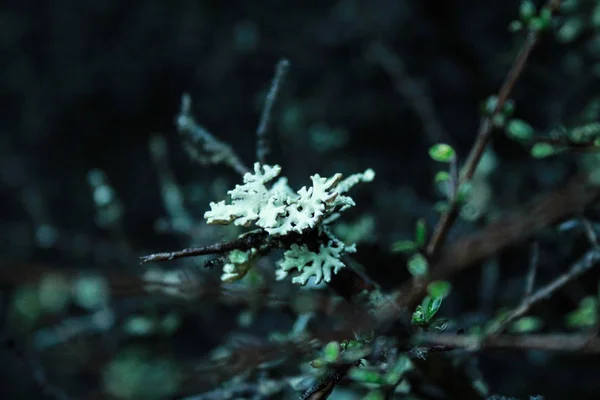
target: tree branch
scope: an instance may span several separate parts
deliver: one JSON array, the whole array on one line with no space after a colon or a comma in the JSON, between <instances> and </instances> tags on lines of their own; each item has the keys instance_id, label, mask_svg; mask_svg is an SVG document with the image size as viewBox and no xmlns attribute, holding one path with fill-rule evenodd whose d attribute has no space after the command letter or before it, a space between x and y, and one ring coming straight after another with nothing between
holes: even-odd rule
<instances>
[{"instance_id":1,"label":"tree branch","mask_svg":"<svg viewBox=\"0 0 600 400\"><path fill-rule=\"evenodd\" d=\"M541 33L537 30L530 30L521 48L498 93L496 106L490 115L483 117L480 123L475 143L468 156L459 184L459 188L466 183L470 181L481 159L485 149L491 138L491 134L493 129L493 122L495 118L502 110L523 70L532 51L540 38ZM435 259L438 255L452 226L459 214L459 200L457 195L450 202L448 210L444 213L435 228L431 239L426 248L427 254L430 259ZM560 0L549 0L546 6L551 12L555 12L558 8L560 4Z\"/></svg>"}]
</instances>

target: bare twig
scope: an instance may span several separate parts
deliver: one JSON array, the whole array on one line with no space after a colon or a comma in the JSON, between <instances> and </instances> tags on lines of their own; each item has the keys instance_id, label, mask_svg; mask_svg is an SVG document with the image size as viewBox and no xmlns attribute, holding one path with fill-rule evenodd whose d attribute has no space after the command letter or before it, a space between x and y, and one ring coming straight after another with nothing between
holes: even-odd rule
<instances>
[{"instance_id":1,"label":"bare twig","mask_svg":"<svg viewBox=\"0 0 600 400\"><path fill-rule=\"evenodd\" d=\"M504 335L493 337L489 337L482 341L481 337L477 335L458 335L450 333L425 333L418 338L423 342L437 345L452 346L472 351L478 351L484 349L498 348L511 349L520 349L568 352L575 352L589 354L600 354L600 338L587 334L538 334L516 335Z\"/></svg>"},{"instance_id":2,"label":"bare twig","mask_svg":"<svg viewBox=\"0 0 600 400\"><path fill-rule=\"evenodd\" d=\"M184 197L180 186L177 182L174 174L169 165L167 151L167 144L165 138L158 134L151 137L149 141L149 148L152 161L156 169L158 177L158 182L161 188L161 195L165 209L169 216L170 221L174 228L179 232L189 232L195 224L194 219L185 206Z\"/></svg>"},{"instance_id":3,"label":"bare twig","mask_svg":"<svg viewBox=\"0 0 600 400\"><path fill-rule=\"evenodd\" d=\"M592 225L588 219L582 217L581 220L583 226L587 237L591 245L596 248L600 247L599 243L598 242L597 236Z\"/></svg>"},{"instance_id":4,"label":"bare twig","mask_svg":"<svg viewBox=\"0 0 600 400\"><path fill-rule=\"evenodd\" d=\"M250 234L231 241L217 243L205 246L194 248L188 248L171 252L165 252L152 254L140 257L140 263L143 264L150 262L169 261L180 258L223 253L237 249L242 250L247 250L251 248L256 247L265 240L266 236L263 232L255 234Z\"/></svg>"},{"instance_id":5,"label":"bare twig","mask_svg":"<svg viewBox=\"0 0 600 400\"><path fill-rule=\"evenodd\" d=\"M539 242L533 242L532 246L530 258L529 269L526 279L525 291L524 292L523 301L527 301L527 300L532 294L536 276L537 269L539 264Z\"/></svg>"},{"instance_id":6,"label":"bare twig","mask_svg":"<svg viewBox=\"0 0 600 400\"><path fill-rule=\"evenodd\" d=\"M180 133L187 136L195 145L201 145L204 151L211 155L208 161L200 159L204 163L210 163L215 164L222 163L227 165L241 175L243 175L250 170L229 145L220 141L209 132L197 123L195 121L191 114L191 96L188 94L183 94L182 99L181 113L176 117L176 124Z\"/></svg>"},{"instance_id":7,"label":"bare twig","mask_svg":"<svg viewBox=\"0 0 600 400\"><path fill-rule=\"evenodd\" d=\"M450 162L449 169L450 180L449 178L448 183L448 200L451 201L458 195L459 183L458 161L456 156L453 156Z\"/></svg>"},{"instance_id":8,"label":"bare twig","mask_svg":"<svg viewBox=\"0 0 600 400\"><path fill-rule=\"evenodd\" d=\"M481 120L475 143L468 156L459 184L459 188L464 184L470 181L483 155L485 148L490 140L493 127L493 121L503 108L523 70L532 51L538 41L540 36L540 32L536 30L531 30L528 34L523 45L505 79L498 93L496 106L492 112ZM443 245L451 227L455 221L459 214L459 200L456 196L449 204L449 208L442 216L435 229L427 248L427 255L432 259L438 256L440 250ZM549 0L546 6L552 13L560 6L560 0Z\"/></svg>"},{"instance_id":9,"label":"bare twig","mask_svg":"<svg viewBox=\"0 0 600 400\"><path fill-rule=\"evenodd\" d=\"M600 261L600 249L593 248L583 255L578 261L574 263L568 271L558 277L548 284L539 289L534 293L523 299L522 303L516 308L496 326L490 331L490 335L497 335L501 333L509 323L526 314L536 304L548 298L558 290L568 283L592 268Z\"/></svg>"},{"instance_id":10,"label":"bare twig","mask_svg":"<svg viewBox=\"0 0 600 400\"><path fill-rule=\"evenodd\" d=\"M266 136L272 113L273 106L276 101L278 93L290 65L290 61L286 59L281 59L277 64L275 74L272 80L270 88L266 98L265 103L256 133L257 143L257 161L261 164L265 164L267 154L269 153L269 148L268 141Z\"/></svg>"}]
</instances>

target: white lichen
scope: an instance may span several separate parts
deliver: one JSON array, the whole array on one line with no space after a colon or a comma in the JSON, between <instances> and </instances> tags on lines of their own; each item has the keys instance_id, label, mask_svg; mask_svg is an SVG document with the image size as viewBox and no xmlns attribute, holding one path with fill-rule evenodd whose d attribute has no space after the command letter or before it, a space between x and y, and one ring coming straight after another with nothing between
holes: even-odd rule
<instances>
[{"instance_id":1,"label":"white lichen","mask_svg":"<svg viewBox=\"0 0 600 400\"><path fill-rule=\"evenodd\" d=\"M354 205L352 198L343 194L360 182L371 182L375 176L373 170L369 169L362 173L352 175L345 179L338 173L328 178L316 174L311 177L312 186L303 187L295 193L288 185L286 178L280 178L269 187L266 185L279 176L281 169L278 165L271 166L254 163L254 173L246 173L243 178L243 183L228 192L232 202L223 201L210 203L211 208L204 216L209 224L233 224L247 227L253 224L271 235L280 237L292 233L302 233L311 229L322 228L328 223L334 220L338 213ZM355 250L353 245L347 246L327 233L331 240L325 245L321 245L318 253L311 252L306 245L300 246L296 244L284 253L284 258L277 273L277 279L284 279L290 269L296 268L302 273L292 280L296 283L305 284L311 276L315 277L315 282L330 281L332 275L338 272L344 265L340 258L343 253ZM241 251L238 253L230 253L229 260L224 266L222 280L230 282L240 279L247 271L251 263L247 260L233 260L232 256L239 258L240 254L251 255Z\"/></svg>"},{"instance_id":2,"label":"white lichen","mask_svg":"<svg viewBox=\"0 0 600 400\"><path fill-rule=\"evenodd\" d=\"M292 283L298 283L304 286L312 276L314 278L314 283L317 284L323 281L330 282L333 274L337 274L339 270L345 267L344 263L340 259L344 252L355 252L355 246L345 246L340 242L336 242L330 241L326 246L321 243L318 253L310 251L306 245L293 244L284 254L284 258L279 262L280 270L277 271L277 279L281 280L286 277L291 269L298 269L300 274L292 279Z\"/></svg>"}]
</instances>

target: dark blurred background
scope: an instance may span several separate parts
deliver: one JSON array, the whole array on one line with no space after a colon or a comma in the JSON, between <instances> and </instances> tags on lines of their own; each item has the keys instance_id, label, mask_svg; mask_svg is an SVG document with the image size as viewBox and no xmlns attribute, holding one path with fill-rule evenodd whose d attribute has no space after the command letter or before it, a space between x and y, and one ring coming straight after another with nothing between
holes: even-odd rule
<instances>
[{"instance_id":1,"label":"dark blurred background","mask_svg":"<svg viewBox=\"0 0 600 400\"><path fill-rule=\"evenodd\" d=\"M524 37L507 29L511 21L518 18L519 1L485 2L474 0L206 1L30 1L5 0L0 7L0 261L2 270L2 306L9 322L12 295L40 270L140 272L137 255L222 239L224 235L191 238L161 228L160 219L166 215L159 170L152 158L148 142L159 134L167 142L169 171L181 187L189 213L199 222L209 203L239 181L239 176L224 166L202 166L190 158L174 125L183 92L192 95L195 120L219 139L232 145L248 166L255 160L255 131L277 60L287 58L292 63L276 103L269 132L272 150L267 160L280 164L294 187L306 184L309 174L352 173L374 168L377 180L356 190L356 206L349 214L348 221L362 221L371 228L356 259L381 279L390 274L399 281L408 275L371 265L400 260L388 250L393 242L410 236L417 218L423 217L431 227L438 217L433 205L442 198L433 185L433 175L440 168L427 157L427 147L439 141L451 143L463 160L475 138L483 100L497 91ZM596 120L600 49L598 1L568 1L554 31L542 39L514 92L515 116L529 122L538 132ZM517 209L530 199L563 184L583 166L577 155L533 161L527 150L498 131L486 159L470 217L458 222L450 239L476 229L501 212ZM551 398L596 399L600 393L598 358L518 352L487 352L478 361L492 393L523 397L537 393ZM53 398L36 377L38 367L71 378L53 378L76 398L106 398L97 373L77 374L72 360L53 355L33 368L18 351L35 352L25 333L10 341L0 355L0 392L7 398ZM497 307L516 305L528 257L528 244L518 244L495 261L494 296L481 300L481 269L460 276L444 312L460 321L491 317ZM203 316L200 323L187 315L173 346L201 355L212 348L236 321L219 315ZM583 235L550 235L541 244L541 280L559 274L583 250ZM561 327L564 315L577 307L579 299L597 290L597 278L561 293L540 311L550 327ZM119 200L118 223L103 225L90 185L90 171L101 172ZM127 301L113 304L118 313L127 313ZM264 331L274 323L266 319ZM101 340L119 340L109 335Z\"/></svg>"}]
</instances>

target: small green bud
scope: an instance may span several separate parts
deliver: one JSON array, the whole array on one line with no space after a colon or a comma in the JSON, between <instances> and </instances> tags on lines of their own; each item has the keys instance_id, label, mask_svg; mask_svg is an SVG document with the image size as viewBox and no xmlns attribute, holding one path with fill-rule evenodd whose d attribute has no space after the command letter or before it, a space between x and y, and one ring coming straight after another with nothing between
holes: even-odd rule
<instances>
[{"instance_id":1,"label":"small green bud","mask_svg":"<svg viewBox=\"0 0 600 400\"><path fill-rule=\"evenodd\" d=\"M556 33L557 38L560 42L564 43L568 43L572 42L577 39L582 32L585 28L584 21L579 17L572 17L565 21Z\"/></svg>"},{"instance_id":2,"label":"small green bud","mask_svg":"<svg viewBox=\"0 0 600 400\"><path fill-rule=\"evenodd\" d=\"M446 171L440 171L438 172L437 172L434 178L435 183L441 183L446 182L450 180L450 174Z\"/></svg>"},{"instance_id":3,"label":"small green bud","mask_svg":"<svg viewBox=\"0 0 600 400\"><path fill-rule=\"evenodd\" d=\"M441 214L448 211L449 207L448 203L444 201L439 201L434 204L433 208L436 212Z\"/></svg>"},{"instance_id":4,"label":"small green bud","mask_svg":"<svg viewBox=\"0 0 600 400\"><path fill-rule=\"evenodd\" d=\"M566 316L566 323L569 327L574 328L582 328L595 326L597 324L598 308L598 302L594 296L590 296L583 298L580 302L578 309L571 312Z\"/></svg>"},{"instance_id":5,"label":"small green bud","mask_svg":"<svg viewBox=\"0 0 600 400\"><path fill-rule=\"evenodd\" d=\"M443 298L447 297L451 290L451 284L446 281L433 281L427 285L427 290L430 296L435 298L440 297L438 298Z\"/></svg>"},{"instance_id":6,"label":"small green bud","mask_svg":"<svg viewBox=\"0 0 600 400\"><path fill-rule=\"evenodd\" d=\"M513 100L511 99L507 99L504 103L502 110L502 113L505 117L510 118L514 112L515 108L515 104Z\"/></svg>"},{"instance_id":7,"label":"small green bud","mask_svg":"<svg viewBox=\"0 0 600 400\"><path fill-rule=\"evenodd\" d=\"M522 20L524 21L528 21L530 20L536 15L537 11L536 7L533 2L529 0L526 0L521 3L519 10L519 14Z\"/></svg>"},{"instance_id":8,"label":"small green bud","mask_svg":"<svg viewBox=\"0 0 600 400\"><path fill-rule=\"evenodd\" d=\"M327 344L324 351L325 359L326 361L330 363L334 362L339 358L341 350L339 342L335 341L332 341Z\"/></svg>"},{"instance_id":9,"label":"small green bud","mask_svg":"<svg viewBox=\"0 0 600 400\"><path fill-rule=\"evenodd\" d=\"M520 32L523 28L523 26L522 22L517 20L512 20L508 27L509 32L514 33Z\"/></svg>"},{"instance_id":10,"label":"small green bud","mask_svg":"<svg viewBox=\"0 0 600 400\"><path fill-rule=\"evenodd\" d=\"M572 130L569 135L571 140L578 143L583 143L592 141L596 142L600 133L600 123L596 122L577 127Z\"/></svg>"},{"instance_id":11,"label":"small green bud","mask_svg":"<svg viewBox=\"0 0 600 400\"><path fill-rule=\"evenodd\" d=\"M230 261L234 264L242 264L247 263L249 259L249 255L247 251L243 251L238 249L234 249L229 253L229 257Z\"/></svg>"},{"instance_id":12,"label":"small green bud","mask_svg":"<svg viewBox=\"0 0 600 400\"><path fill-rule=\"evenodd\" d=\"M552 21L552 13L551 9L545 6L540 10L539 17L545 27L545 29L549 28Z\"/></svg>"},{"instance_id":13,"label":"small green bud","mask_svg":"<svg viewBox=\"0 0 600 400\"><path fill-rule=\"evenodd\" d=\"M469 197L473 190L473 186L471 182L465 182L458 188L457 199L458 202L462 202L466 201Z\"/></svg>"},{"instance_id":14,"label":"small green bud","mask_svg":"<svg viewBox=\"0 0 600 400\"><path fill-rule=\"evenodd\" d=\"M529 29L535 32L541 32L547 29L548 25L546 24L542 18L536 17L530 20L528 24Z\"/></svg>"},{"instance_id":15,"label":"small green bud","mask_svg":"<svg viewBox=\"0 0 600 400\"><path fill-rule=\"evenodd\" d=\"M423 312L423 307L420 305L418 305L413 313L411 320L412 325L422 326L426 325L426 321L425 316Z\"/></svg>"},{"instance_id":16,"label":"small green bud","mask_svg":"<svg viewBox=\"0 0 600 400\"><path fill-rule=\"evenodd\" d=\"M429 150L429 154L432 159L439 162L450 163L454 159L455 155L455 151L449 144L439 143L432 146Z\"/></svg>"},{"instance_id":17,"label":"small green bud","mask_svg":"<svg viewBox=\"0 0 600 400\"><path fill-rule=\"evenodd\" d=\"M528 316L527 317L523 317L516 320L511 324L510 328L510 332L515 333L528 333L533 332L539 330L542 326L542 322L539 318Z\"/></svg>"},{"instance_id":18,"label":"small green bud","mask_svg":"<svg viewBox=\"0 0 600 400\"><path fill-rule=\"evenodd\" d=\"M384 383L383 379L380 374L376 371L368 370L366 369L352 368L349 373L350 378L356 382L371 383Z\"/></svg>"},{"instance_id":19,"label":"small green bud","mask_svg":"<svg viewBox=\"0 0 600 400\"><path fill-rule=\"evenodd\" d=\"M482 114L485 116L491 116L495 110L498 103L498 99L497 96L493 95L487 98L484 103L482 107Z\"/></svg>"},{"instance_id":20,"label":"small green bud","mask_svg":"<svg viewBox=\"0 0 600 400\"><path fill-rule=\"evenodd\" d=\"M425 245L426 240L427 236L427 227L425 222L421 217L417 222L415 228L415 241L417 245L421 247Z\"/></svg>"},{"instance_id":21,"label":"small green bud","mask_svg":"<svg viewBox=\"0 0 600 400\"><path fill-rule=\"evenodd\" d=\"M439 297L433 297L427 296L423 302L427 305L423 308L425 309L424 315L426 320L428 323L437 312L441 306L443 299Z\"/></svg>"},{"instance_id":22,"label":"small green bud","mask_svg":"<svg viewBox=\"0 0 600 400\"><path fill-rule=\"evenodd\" d=\"M505 125L506 121L506 117L502 114L497 114L493 116L492 121L494 127L497 128L503 128Z\"/></svg>"},{"instance_id":23,"label":"small green bud","mask_svg":"<svg viewBox=\"0 0 600 400\"><path fill-rule=\"evenodd\" d=\"M534 129L528 123L523 120L519 119L511 119L508 123L506 127L506 132L509 137L515 140L525 141L529 140L533 137L534 133Z\"/></svg>"},{"instance_id":24,"label":"small green bud","mask_svg":"<svg viewBox=\"0 0 600 400\"><path fill-rule=\"evenodd\" d=\"M356 340L345 340L341 343L341 347L345 350L343 351L354 350L361 348L363 345L362 343Z\"/></svg>"},{"instance_id":25,"label":"small green bud","mask_svg":"<svg viewBox=\"0 0 600 400\"><path fill-rule=\"evenodd\" d=\"M537 143L531 148L530 153L532 157L537 158L539 159L548 157L552 155L556 152L554 148L551 144L543 142L539 142L541 143Z\"/></svg>"},{"instance_id":26,"label":"small green bud","mask_svg":"<svg viewBox=\"0 0 600 400\"><path fill-rule=\"evenodd\" d=\"M416 251L418 249L418 245L415 242L407 240L403 240L393 243L392 246L391 251L394 252L408 253Z\"/></svg>"},{"instance_id":27,"label":"small green bud","mask_svg":"<svg viewBox=\"0 0 600 400\"><path fill-rule=\"evenodd\" d=\"M427 274L428 268L428 263L425 257L422 254L418 253L410 257L408 261L408 269L412 276L417 277L423 276Z\"/></svg>"}]
</instances>

